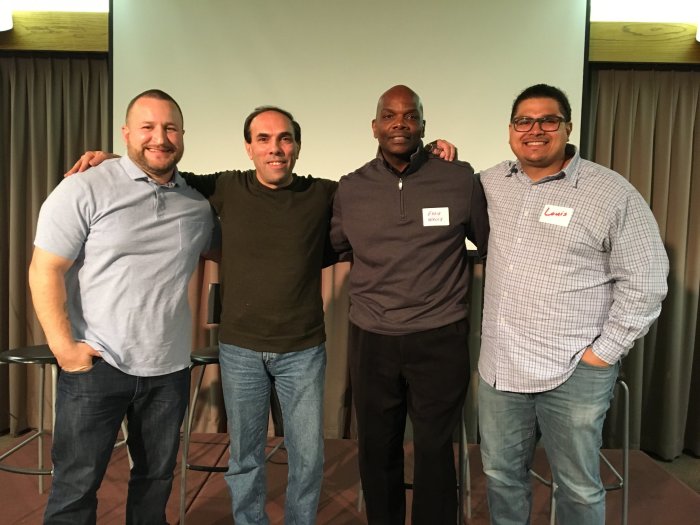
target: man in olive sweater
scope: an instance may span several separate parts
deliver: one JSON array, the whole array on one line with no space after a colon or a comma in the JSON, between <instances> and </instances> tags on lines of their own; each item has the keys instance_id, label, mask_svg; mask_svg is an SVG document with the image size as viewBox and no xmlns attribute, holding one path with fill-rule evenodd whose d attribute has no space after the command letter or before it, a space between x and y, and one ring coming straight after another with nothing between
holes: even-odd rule
<instances>
[{"instance_id":1,"label":"man in olive sweater","mask_svg":"<svg viewBox=\"0 0 700 525\"><path fill-rule=\"evenodd\" d=\"M329 180L298 176L292 172L301 144L301 131L291 114L278 108L262 107L250 114L244 124L245 148L256 169L247 171L229 171L206 176L185 175L186 181L208 197L220 217L222 236L222 315L219 332L221 376L230 436L230 461L226 478L232 499L234 520L238 525L268 523L264 508L266 488L264 459L271 388L276 388L282 412L289 469L285 508L286 521L290 523L314 524L323 474L323 393L326 360L324 321L321 293L321 268L335 261L327 244L332 198L338 183Z\"/></svg>"}]
</instances>

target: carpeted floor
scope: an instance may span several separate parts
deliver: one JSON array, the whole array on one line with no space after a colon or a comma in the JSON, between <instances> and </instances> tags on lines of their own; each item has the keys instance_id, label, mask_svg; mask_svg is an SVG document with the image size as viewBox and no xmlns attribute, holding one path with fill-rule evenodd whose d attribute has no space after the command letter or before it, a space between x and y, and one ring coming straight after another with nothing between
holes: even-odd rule
<instances>
[{"instance_id":1,"label":"carpeted floor","mask_svg":"<svg viewBox=\"0 0 700 525\"><path fill-rule=\"evenodd\" d=\"M629 525L700 525L700 495L670 475L642 452L631 451ZM324 484L318 512L318 524L347 525L365 523L362 513L357 510L359 482L356 461L356 444L349 440L327 440ZM232 525L229 496L222 474L189 471L187 479L187 523L193 525ZM40 524L47 495L38 494L36 477L0 471L0 524ZM126 449L116 449L99 495L98 524L122 524L128 469ZM281 449L268 462L268 497L267 510L272 524L283 524L284 489L287 472L285 451ZM477 446L470 444L471 500L472 516L468 523L474 525L488 525L488 511L485 499L485 485ZM193 435L190 463L225 464L227 456L226 435ZM534 504L532 525L548 524L549 489L534 481ZM172 494L167 510L168 521L172 524L179 523L179 505L180 471L178 466ZM621 490L607 494L607 523L619 523L622 499ZM36 445L32 444L11 458L13 464L29 465L36 457ZM547 474L546 459L538 456L535 469ZM609 451L609 455L617 465L620 455L617 451ZM410 467L411 449L407 448L407 463ZM4 443L3 451L9 449L13 443ZM50 479L46 478L46 485L50 487ZM278 440L271 439L270 447ZM407 494L410 509L410 490Z\"/></svg>"}]
</instances>

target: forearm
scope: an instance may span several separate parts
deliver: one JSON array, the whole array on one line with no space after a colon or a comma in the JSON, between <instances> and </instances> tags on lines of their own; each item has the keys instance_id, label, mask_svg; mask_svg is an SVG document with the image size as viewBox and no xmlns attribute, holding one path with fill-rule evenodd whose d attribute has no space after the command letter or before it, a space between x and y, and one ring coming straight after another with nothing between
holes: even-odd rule
<instances>
[{"instance_id":1,"label":"forearm","mask_svg":"<svg viewBox=\"0 0 700 525\"><path fill-rule=\"evenodd\" d=\"M669 268L668 258L654 218L646 204L638 194L632 194L611 237L611 249L609 263L609 271L613 279L612 302L600 336L592 345L593 352L599 357L609 363L614 363L627 353L637 338L644 336L661 311L661 304L667 293L667 279Z\"/></svg>"},{"instance_id":2,"label":"forearm","mask_svg":"<svg viewBox=\"0 0 700 525\"><path fill-rule=\"evenodd\" d=\"M73 337L67 309L67 297L65 285L64 274L57 269L47 270L39 270L33 262L29 269L29 283L37 317L43 329L52 352L58 357L64 353L76 344Z\"/></svg>"}]
</instances>

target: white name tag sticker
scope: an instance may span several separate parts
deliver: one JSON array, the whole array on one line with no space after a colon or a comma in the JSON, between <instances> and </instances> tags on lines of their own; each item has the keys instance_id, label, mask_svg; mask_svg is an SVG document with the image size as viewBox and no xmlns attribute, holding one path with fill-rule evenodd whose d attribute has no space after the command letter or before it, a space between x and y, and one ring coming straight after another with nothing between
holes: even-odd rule
<instances>
[{"instance_id":1,"label":"white name tag sticker","mask_svg":"<svg viewBox=\"0 0 700 525\"><path fill-rule=\"evenodd\" d=\"M422 208L423 218L423 226L445 226L449 225L449 207L440 207L438 208Z\"/></svg>"},{"instance_id":2,"label":"white name tag sticker","mask_svg":"<svg viewBox=\"0 0 700 525\"><path fill-rule=\"evenodd\" d=\"M568 227L573 214L573 209L569 208L552 205L545 205L539 220L541 222L553 224L565 227Z\"/></svg>"}]
</instances>

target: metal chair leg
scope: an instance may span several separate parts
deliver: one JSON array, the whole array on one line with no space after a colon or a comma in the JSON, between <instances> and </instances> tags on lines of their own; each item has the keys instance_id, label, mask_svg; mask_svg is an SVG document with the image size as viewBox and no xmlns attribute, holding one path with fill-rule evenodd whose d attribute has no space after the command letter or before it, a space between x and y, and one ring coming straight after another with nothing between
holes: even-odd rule
<instances>
[{"instance_id":1,"label":"metal chair leg","mask_svg":"<svg viewBox=\"0 0 700 525\"><path fill-rule=\"evenodd\" d=\"M186 488L187 470L192 470L208 472L226 472L228 467L189 464L188 459L191 440L191 431L198 398L207 364L203 363L189 366L191 371L196 367L201 367L199 375L195 383L195 388L192 396L185 411L183 427L182 455L181 468L180 505L180 524L185 525Z\"/></svg>"},{"instance_id":2,"label":"metal chair leg","mask_svg":"<svg viewBox=\"0 0 700 525\"><path fill-rule=\"evenodd\" d=\"M126 447L128 461L130 469L134 468L133 467L133 460L130 454L128 446L128 430L127 421L125 418L121 423L122 439L115 442L114 449L118 448L122 446Z\"/></svg>"},{"instance_id":3,"label":"metal chair leg","mask_svg":"<svg viewBox=\"0 0 700 525\"><path fill-rule=\"evenodd\" d=\"M463 406L461 414L459 432L460 436L459 445L459 459L458 498L458 524L461 525L465 522L463 514L465 501L466 503L466 511L467 519L471 520L472 515L471 502L471 485L466 424L466 419Z\"/></svg>"},{"instance_id":4,"label":"metal chair leg","mask_svg":"<svg viewBox=\"0 0 700 525\"><path fill-rule=\"evenodd\" d=\"M464 429L460 421L459 433L460 437L459 439L458 456L458 500L457 521L458 525L463 525L464 519L463 513L464 509L465 493L463 483L465 477L464 458L466 445L464 435Z\"/></svg>"},{"instance_id":5,"label":"metal chair leg","mask_svg":"<svg viewBox=\"0 0 700 525\"><path fill-rule=\"evenodd\" d=\"M549 521L550 525L556 525L556 491L557 487L556 483L552 482L551 486L550 501L550 516Z\"/></svg>"},{"instance_id":6,"label":"metal chair leg","mask_svg":"<svg viewBox=\"0 0 700 525\"><path fill-rule=\"evenodd\" d=\"M57 393L58 373L58 365L51 365L52 387L52 402L51 406L52 410L52 421L51 425L52 435L55 427L56 415L56 397Z\"/></svg>"},{"instance_id":7,"label":"metal chair leg","mask_svg":"<svg viewBox=\"0 0 700 525\"><path fill-rule=\"evenodd\" d=\"M604 486L605 492L622 489L623 501L621 515L621 525L628 525L629 489L629 388L625 381L619 378L615 382L620 388L623 394L623 443L622 474L617 470L603 453L599 451L599 457L615 477L618 481ZM549 480L530 469L531 476L551 488L550 497L550 525L556 525L556 484L553 480Z\"/></svg>"},{"instance_id":8,"label":"metal chair leg","mask_svg":"<svg viewBox=\"0 0 700 525\"><path fill-rule=\"evenodd\" d=\"M43 437L45 433L43 429L44 419L44 412L45 374L46 365L40 365L39 406L39 419L38 448L38 470L43 470L44 466ZM44 476L39 476L38 481L39 493L43 495L44 487Z\"/></svg>"},{"instance_id":9,"label":"metal chair leg","mask_svg":"<svg viewBox=\"0 0 700 525\"><path fill-rule=\"evenodd\" d=\"M36 431L9 450L0 455L0 462L4 459L31 442L36 440L38 445L37 454L37 468L18 467L10 465L2 465L1 470L14 473L38 475L38 490L41 495L44 491L44 483L43 476L52 474L52 469L44 467L44 436L47 432L43 429L44 411L44 396L45 392L44 383L46 375L45 370L46 364L40 364L38 402L38 413L39 423Z\"/></svg>"},{"instance_id":10,"label":"metal chair leg","mask_svg":"<svg viewBox=\"0 0 700 525\"><path fill-rule=\"evenodd\" d=\"M627 384L622 379L618 379L617 384L621 389L623 396L623 440L622 463L622 475L601 452L600 457L618 481L604 486L606 491L618 490L621 489L623 502L622 504L621 521L622 525L627 525L628 521L629 493L629 389Z\"/></svg>"},{"instance_id":11,"label":"metal chair leg","mask_svg":"<svg viewBox=\"0 0 700 525\"><path fill-rule=\"evenodd\" d=\"M629 444L630 440L629 431L629 390L628 386L622 379L617 382L624 392L624 412L623 455L623 474L624 478L623 485L623 498L622 521L622 525L627 525L628 521L629 497Z\"/></svg>"},{"instance_id":12,"label":"metal chair leg","mask_svg":"<svg viewBox=\"0 0 700 525\"><path fill-rule=\"evenodd\" d=\"M265 462L269 461L274 454L281 448L283 447L284 443L284 438L281 438L278 443L274 445L272 449L266 455L264 460Z\"/></svg>"},{"instance_id":13,"label":"metal chair leg","mask_svg":"<svg viewBox=\"0 0 700 525\"><path fill-rule=\"evenodd\" d=\"M193 395L185 410L183 434L181 470L180 503L180 525L185 525L186 501L186 482L188 466L188 457L190 441L191 428L194 415L194 410L206 367L206 365L201 365L201 370L196 383ZM190 366L191 371L194 366Z\"/></svg>"}]
</instances>

